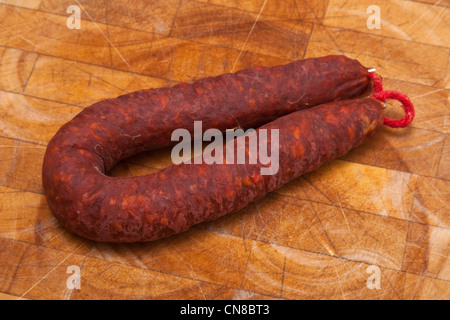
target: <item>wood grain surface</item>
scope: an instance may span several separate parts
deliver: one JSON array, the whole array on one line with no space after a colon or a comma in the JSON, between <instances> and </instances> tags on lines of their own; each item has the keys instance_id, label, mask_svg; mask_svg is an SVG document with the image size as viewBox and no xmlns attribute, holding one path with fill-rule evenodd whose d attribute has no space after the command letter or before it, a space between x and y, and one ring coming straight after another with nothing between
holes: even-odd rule
<instances>
[{"instance_id":1,"label":"wood grain surface","mask_svg":"<svg viewBox=\"0 0 450 320\"><path fill-rule=\"evenodd\" d=\"M450 299L450 129L449 92L450 4L448 0L292 0L164 0L148 1L126 0L0 0L0 299ZM373 140L342 158L292 182L239 212L210 223L202 224L185 233L152 243L127 245L97 243L80 238L64 230L52 215L44 198L41 181L41 167L46 145L59 128L85 107L97 101L140 89L167 86L257 65L277 65L304 58L343 53L378 71L384 78L385 88L401 91L409 96L415 105L417 115L411 126L405 129L384 128ZM169 149L138 155L120 163L110 173L114 176L132 176L155 172L171 164ZM374 3L381 8L381 29L369 29L367 8ZM80 29L68 29L69 5L77 5L81 11ZM370 289L367 285L371 265L380 269L380 289ZM80 288L68 286L69 266L80 267ZM397 103L388 103L387 115L394 118L403 116Z\"/></svg>"}]
</instances>

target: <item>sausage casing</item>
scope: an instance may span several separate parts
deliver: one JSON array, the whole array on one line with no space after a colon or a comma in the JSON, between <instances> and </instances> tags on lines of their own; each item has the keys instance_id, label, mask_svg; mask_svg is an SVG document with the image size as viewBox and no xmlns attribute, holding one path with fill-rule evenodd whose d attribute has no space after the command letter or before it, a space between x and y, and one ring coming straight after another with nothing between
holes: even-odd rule
<instances>
[{"instance_id":1,"label":"sausage casing","mask_svg":"<svg viewBox=\"0 0 450 320\"><path fill-rule=\"evenodd\" d=\"M367 70L357 61L341 56L329 56L322 58L302 60L286 65L269 68L257 67L212 78L206 78L191 84L182 84L169 88L143 90L99 102L85 109L59 130L48 145L43 164L43 186L47 201L52 211L65 228L81 236L98 241L119 242L136 242L157 240L185 230L198 223L211 220L240 209L289 181L320 166L324 163L343 155L373 134L383 123L382 105L372 98L348 100L366 94L373 87L367 76ZM233 127L279 130L279 171L273 175L260 175L261 164L184 164L171 166L151 175L128 178L109 177L104 174L120 160L144 150L152 150L172 145L171 134L175 129L184 128L193 133L193 121L202 121L203 129L216 128L222 131Z\"/></svg>"}]
</instances>

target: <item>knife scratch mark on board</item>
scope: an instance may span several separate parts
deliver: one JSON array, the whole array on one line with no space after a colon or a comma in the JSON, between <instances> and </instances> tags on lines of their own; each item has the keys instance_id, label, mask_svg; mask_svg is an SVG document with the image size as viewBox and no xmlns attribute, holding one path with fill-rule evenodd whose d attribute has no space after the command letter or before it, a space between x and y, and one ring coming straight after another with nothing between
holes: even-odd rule
<instances>
[{"instance_id":1,"label":"knife scratch mark on board","mask_svg":"<svg viewBox=\"0 0 450 320\"><path fill-rule=\"evenodd\" d=\"M435 5L439 3L441 1L439 0L439 1L429 8L424 12L423 13L415 22L411 24L410 28L412 29L412 27L413 27L427 15L429 14L432 9L434 9Z\"/></svg>"},{"instance_id":2,"label":"knife scratch mark on board","mask_svg":"<svg viewBox=\"0 0 450 320\"><path fill-rule=\"evenodd\" d=\"M424 97L444 90L444 88L442 88L428 92L427 93L416 96L410 98L410 100L412 100Z\"/></svg>"},{"instance_id":3,"label":"knife scratch mark on board","mask_svg":"<svg viewBox=\"0 0 450 320\"><path fill-rule=\"evenodd\" d=\"M446 14L447 7L442 7L441 11L435 16L434 21L427 31L427 35L434 37L436 37L434 30L435 28L439 23L442 19L444 17L442 16Z\"/></svg>"},{"instance_id":4,"label":"knife scratch mark on board","mask_svg":"<svg viewBox=\"0 0 450 320\"><path fill-rule=\"evenodd\" d=\"M23 298L26 294L39 284L42 280L46 279L51 273L63 263L71 256L75 253L75 251L83 245L83 243L80 243L74 251L69 254L65 257L57 264L46 274L33 285L18 298L19 300Z\"/></svg>"},{"instance_id":5,"label":"knife scratch mark on board","mask_svg":"<svg viewBox=\"0 0 450 320\"><path fill-rule=\"evenodd\" d=\"M351 232L351 229L346 215L344 209L343 210L341 198L339 193L337 193L337 195L339 203L339 207L342 214L345 220L345 224L346 222L348 232Z\"/></svg>"},{"instance_id":6,"label":"knife scratch mark on board","mask_svg":"<svg viewBox=\"0 0 450 320\"><path fill-rule=\"evenodd\" d=\"M234 70L238 61L239 60L242 53L245 48L250 37L253 32L254 29L267 2L267 0L264 0L264 1L256 18L245 41L235 61L231 70L231 72L234 72Z\"/></svg>"},{"instance_id":7,"label":"knife scratch mark on board","mask_svg":"<svg viewBox=\"0 0 450 320\"><path fill-rule=\"evenodd\" d=\"M86 14L91 21L100 32L107 41L109 44L119 56L129 68L131 71L132 69L132 68L125 58L122 55L119 51L113 44L110 40L101 29L98 25L84 8L80 3L78 0L75 0L77 3L82 9Z\"/></svg>"},{"instance_id":8,"label":"knife scratch mark on board","mask_svg":"<svg viewBox=\"0 0 450 320\"><path fill-rule=\"evenodd\" d=\"M434 145L442 142L445 140L445 136L438 136L438 137L428 141L422 144L418 144L413 146L408 146L397 148L397 150L402 151L415 151L427 148ZM433 158L433 162L434 164L434 160Z\"/></svg>"}]
</instances>

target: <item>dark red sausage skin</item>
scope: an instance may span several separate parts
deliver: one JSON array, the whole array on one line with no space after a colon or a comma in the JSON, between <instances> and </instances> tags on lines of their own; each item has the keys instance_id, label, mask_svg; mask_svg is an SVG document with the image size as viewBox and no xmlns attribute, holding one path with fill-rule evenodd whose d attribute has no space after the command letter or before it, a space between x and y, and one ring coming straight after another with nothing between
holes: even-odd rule
<instances>
[{"instance_id":1,"label":"dark red sausage skin","mask_svg":"<svg viewBox=\"0 0 450 320\"><path fill-rule=\"evenodd\" d=\"M356 61L340 56L330 56L325 58L309 59L271 68L257 67L213 78L206 78L192 84L181 84L174 87L140 91L97 103L87 108L60 129L48 145L43 166L43 185L47 201L52 211L65 228L81 236L98 241L117 242L138 242L155 240L181 232L198 223L211 220L238 210L291 180L337 157L341 156L362 143L383 124L383 110L380 103L371 98L333 102L302 111L295 111L326 102L357 97L371 90L371 83L367 77L367 70ZM260 175L261 164L191 164L173 165L156 174L130 178L114 178L104 175L119 160L142 151L155 149L171 145L170 137L174 129L185 128L193 132L193 122L203 120L203 130L214 128L222 130L239 126L244 128L257 127L264 123L270 122L258 129L279 129L279 170L275 175Z\"/></svg>"}]
</instances>

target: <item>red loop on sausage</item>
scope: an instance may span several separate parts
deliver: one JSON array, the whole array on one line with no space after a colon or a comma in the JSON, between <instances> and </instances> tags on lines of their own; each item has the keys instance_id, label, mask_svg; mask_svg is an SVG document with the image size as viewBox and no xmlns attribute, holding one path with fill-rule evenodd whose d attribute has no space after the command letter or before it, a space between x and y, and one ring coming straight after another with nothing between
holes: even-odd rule
<instances>
[{"instance_id":1,"label":"red loop on sausage","mask_svg":"<svg viewBox=\"0 0 450 320\"><path fill-rule=\"evenodd\" d=\"M390 119L385 116L384 124L390 127L395 128L404 128L410 125L414 118L415 114L415 110L413 105L409 98L404 94L396 91L390 90L383 90L382 80L381 76L374 72L370 72L368 76L372 80L374 91L372 97L382 102L386 102L386 100L391 99L397 100L401 102L405 115L402 119L396 120Z\"/></svg>"},{"instance_id":2,"label":"red loop on sausage","mask_svg":"<svg viewBox=\"0 0 450 320\"><path fill-rule=\"evenodd\" d=\"M389 99L397 100L401 102L405 115L402 119L395 120L385 117L384 124L390 127L395 128L405 128L409 126L413 120L415 115L415 110L413 105L409 98L406 95L396 91L390 90L385 90L374 94L373 93L372 97L380 101L385 102Z\"/></svg>"}]
</instances>

